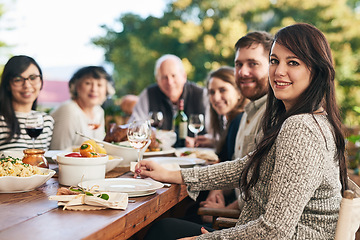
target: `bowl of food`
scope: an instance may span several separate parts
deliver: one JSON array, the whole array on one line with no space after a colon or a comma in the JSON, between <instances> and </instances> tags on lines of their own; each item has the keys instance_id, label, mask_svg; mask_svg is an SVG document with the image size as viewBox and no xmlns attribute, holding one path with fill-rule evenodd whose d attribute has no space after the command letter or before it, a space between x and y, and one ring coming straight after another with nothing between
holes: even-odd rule
<instances>
[{"instance_id":1,"label":"bowl of food","mask_svg":"<svg viewBox=\"0 0 360 240\"><path fill-rule=\"evenodd\" d=\"M10 157L0 158L0 193L9 193L24 192L31 191L41 186L55 174L55 171L50 169L42 168L23 163L20 159Z\"/></svg>"},{"instance_id":2,"label":"bowl of food","mask_svg":"<svg viewBox=\"0 0 360 240\"><path fill-rule=\"evenodd\" d=\"M127 142L111 143L103 143L103 146L109 155L118 156L123 158L123 160L120 164L120 166L130 166L130 162L137 161L138 154L136 149L132 148L128 142L126 141Z\"/></svg>"},{"instance_id":3,"label":"bowl of food","mask_svg":"<svg viewBox=\"0 0 360 240\"><path fill-rule=\"evenodd\" d=\"M5 156L3 157L7 157L11 156L10 157L22 159L24 155L23 150L5 150L0 152Z\"/></svg>"},{"instance_id":4,"label":"bowl of food","mask_svg":"<svg viewBox=\"0 0 360 240\"><path fill-rule=\"evenodd\" d=\"M63 185L70 186L75 186L82 181L102 179L105 179L106 165L108 161L108 155L103 154L99 154L99 156L95 157L84 156L77 152L72 152L70 153L61 153L57 154L57 161L59 168L59 183Z\"/></svg>"}]
</instances>

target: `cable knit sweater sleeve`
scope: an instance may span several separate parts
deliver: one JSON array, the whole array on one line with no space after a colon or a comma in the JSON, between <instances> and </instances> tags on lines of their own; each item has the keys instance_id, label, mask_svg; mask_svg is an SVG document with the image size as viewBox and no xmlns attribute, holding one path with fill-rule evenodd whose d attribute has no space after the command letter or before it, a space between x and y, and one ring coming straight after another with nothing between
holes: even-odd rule
<instances>
[{"instance_id":1,"label":"cable knit sweater sleeve","mask_svg":"<svg viewBox=\"0 0 360 240\"><path fill-rule=\"evenodd\" d=\"M308 113L291 117L285 121L275 143L270 151L266 160L261 166L259 179L251 192L251 200L246 202L236 227L201 235L196 239L331 239L334 235L341 197L340 192L339 170L335 158L335 146L331 128L325 116L316 116L317 122ZM214 169L206 168L194 170L196 176L209 175L206 180L211 187L218 184L216 178L220 178L221 186L225 186L224 181L235 182L226 177L235 177L237 182L242 169L242 165L236 164L239 160L229 164L225 167L220 165L214 168L217 172L211 171ZM192 186L198 184L193 177L188 176L189 171L183 171L183 175L189 191L200 190ZM202 181L199 185L204 188L210 188ZM231 173L235 171L238 175ZM218 168L223 168L223 172ZM231 174L226 174L228 170Z\"/></svg>"}]
</instances>

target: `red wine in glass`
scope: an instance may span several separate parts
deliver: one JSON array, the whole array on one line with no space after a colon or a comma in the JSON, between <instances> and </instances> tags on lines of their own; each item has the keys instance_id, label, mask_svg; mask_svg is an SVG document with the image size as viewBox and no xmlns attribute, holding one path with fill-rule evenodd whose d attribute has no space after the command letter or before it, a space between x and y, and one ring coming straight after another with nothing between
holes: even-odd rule
<instances>
[{"instance_id":1,"label":"red wine in glass","mask_svg":"<svg viewBox=\"0 0 360 240\"><path fill-rule=\"evenodd\" d=\"M27 118L25 122L25 128L27 133L32 139L33 144L33 148L35 148L35 139L40 135L43 130L44 125L44 121L43 117L41 113L31 113Z\"/></svg>"},{"instance_id":2,"label":"red wine in glass","mask_svg":"<svg viewBox=\"0 0 360 240\"><path fill-rule=\"evenodd\" d=\"M40 135L43 130L43 128L25 128L27 133L31 138L35 138L35 139Z\"/></svg>"}]
</instances>

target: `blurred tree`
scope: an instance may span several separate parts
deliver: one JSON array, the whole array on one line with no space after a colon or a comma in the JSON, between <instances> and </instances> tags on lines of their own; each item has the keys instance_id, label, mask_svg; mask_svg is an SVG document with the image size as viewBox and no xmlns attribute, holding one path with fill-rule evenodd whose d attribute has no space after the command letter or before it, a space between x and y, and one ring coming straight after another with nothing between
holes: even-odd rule
<instances>
[{"instance_id":1,"label":"blurred tree","mask_svg":"<svg viewBox=\"0 0 360 240\"><path fill-rule=\"evenodd\" d=\"M296 22L305 22L313 24L323 31L329 40L334 56L336 67L336 77L339 89L338 96L346 122L350 124L360 124L359 115L354 113L353 106L359 105L360 55L360 36L357 31L360 24L359 0L336 0L332 1L314 0L257 0L253 1L241 0L177 0L169 2L163 16L159 18L150 16L145 19L130 13L120 16L119 21L123 27L122 31L118 32L104 25L107 35L93 39L93 43L104 48L106 52L106 60L114 64L114 76L118 96L129 94L137 94L151 83L155 82L153 70L155 61L163 54L170 53L177 55L182 59L186 68L189 80L202 84L208 72L222 65L228 65L233 66L234 50L234 45L238 38L253 30L263 30L274 33L280 28Z\"/></svg>"}]
</instances>

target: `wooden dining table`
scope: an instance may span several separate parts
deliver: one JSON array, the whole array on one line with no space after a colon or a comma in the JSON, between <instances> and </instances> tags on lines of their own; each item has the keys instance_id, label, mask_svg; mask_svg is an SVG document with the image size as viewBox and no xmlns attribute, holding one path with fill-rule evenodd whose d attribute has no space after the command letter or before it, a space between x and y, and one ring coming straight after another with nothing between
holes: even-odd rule
<instances>
[{"instance_id":1,"label":"wooden dining table","mask_svg":"<svg viewBox=\"0 0 360 240\"><path fill-rule=\"evenodd\" d=\"M164 187L157 190L155 194L141 197L128 198L135 201L128 203L126 210L119 210L109 209L86 211L79 211L65 210L57 205L57 201L49 201L48 197L56 194L59 187L61 187L58 182L57 178L53 177L40 187L30 192L14 193L0 193L0 239L23 240L28 239L45 240L88 239L86 240L99 239L141 239L143 235L154 220L166 216L177 217L184 205L191 201L187 194L185 186L173 184L168 187ZM126 168L117 168L107 174L107 177L132 177L132 173Z\"/></svg>"}]
</instances>

